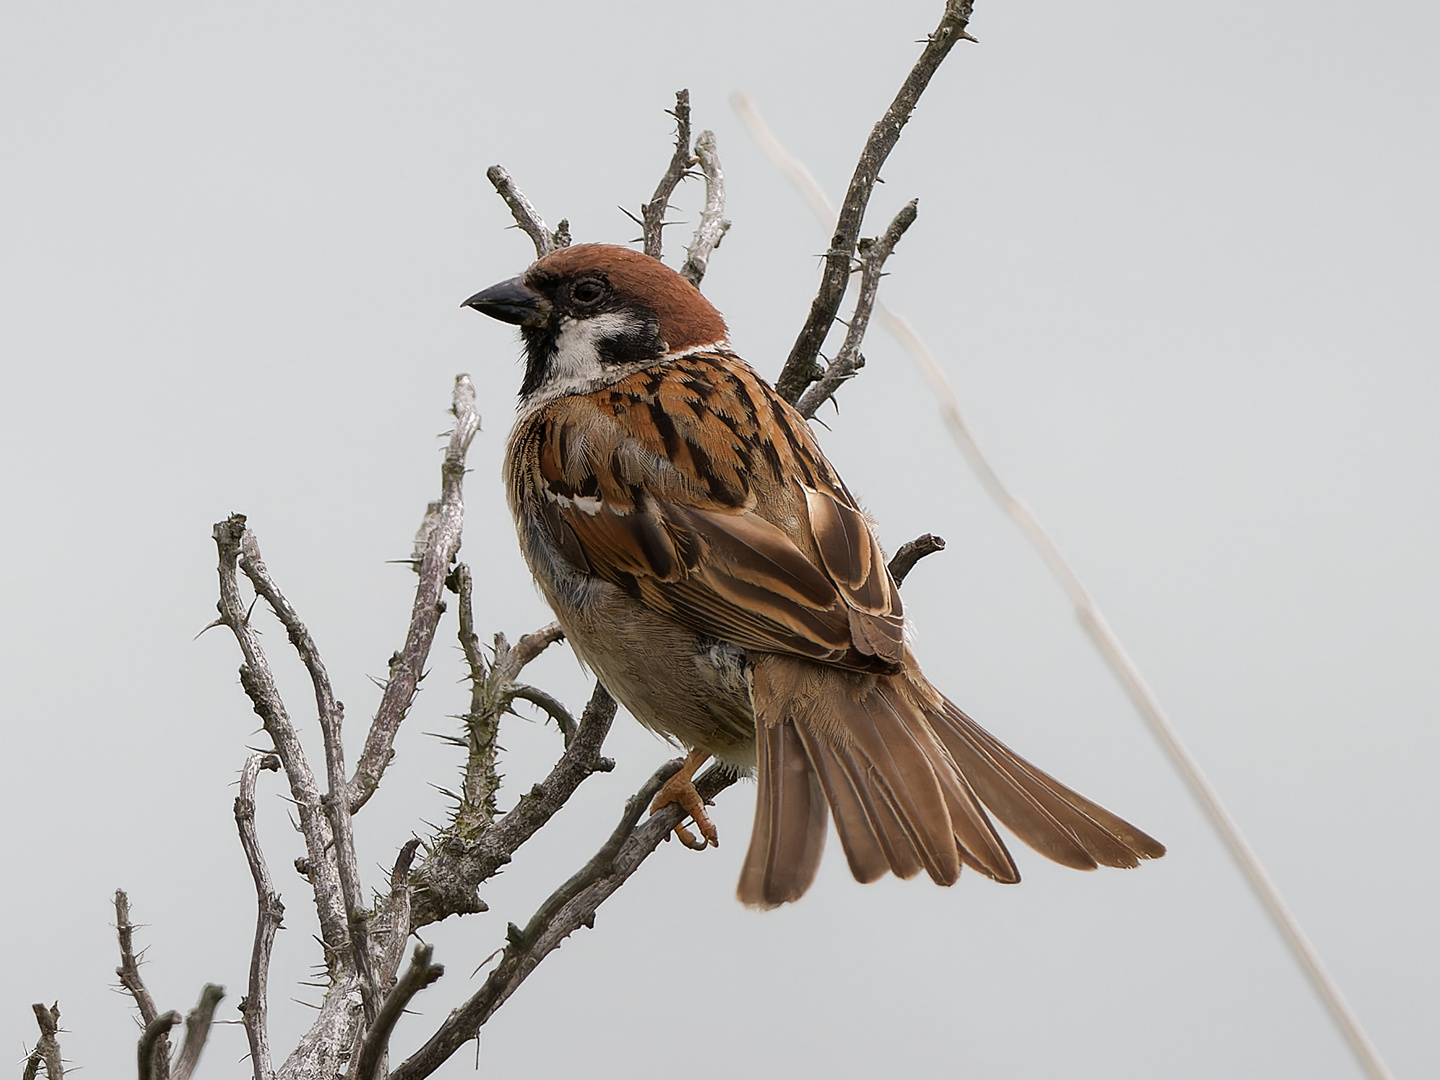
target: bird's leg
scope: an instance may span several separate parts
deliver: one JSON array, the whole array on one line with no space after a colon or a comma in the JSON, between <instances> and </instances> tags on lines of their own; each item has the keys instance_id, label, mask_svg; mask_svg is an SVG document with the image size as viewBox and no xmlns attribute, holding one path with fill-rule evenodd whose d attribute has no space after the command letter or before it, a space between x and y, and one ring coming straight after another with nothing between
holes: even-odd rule
<instances>
[{"instance_id":1,"label":"bird's leg","mask_svg":"<svg viewBox=\"0 0 1440 1080\"><path fill-rule=\"evenodd\" d=\"M671 804L679 804L692 819L702 838L697 838L682 825L675 826L675 834L685 846L695 850L703 850L708 846L718 846L718 833L705 811L704 802L693 782L694 774L711 756L708 752L693 748L688 754L680 770L667 780L653 801L650 809L652 814Z\"/></svg>"}]
</instances>

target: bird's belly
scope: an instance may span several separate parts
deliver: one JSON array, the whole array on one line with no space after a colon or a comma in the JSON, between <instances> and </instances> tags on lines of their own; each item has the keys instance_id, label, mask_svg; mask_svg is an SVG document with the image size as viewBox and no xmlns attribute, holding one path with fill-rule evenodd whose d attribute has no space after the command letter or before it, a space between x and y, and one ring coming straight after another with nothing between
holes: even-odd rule
<instances>
[{"instance_id":1,"label":"bird's belly","mask_svg":"<svg viewBox=\"0 0 1440 1080\"><path fill-rule=\"evenodd\" d=\"M574 569L541 537L526 537L522 530L522 544L533 574L575 651L620 703L646 727L685 746L704 749L723 762L748 769L755 764L755 724L744 649L726 642L693 633L660 616L616 586Z\"/></svg>"}]
</instances>

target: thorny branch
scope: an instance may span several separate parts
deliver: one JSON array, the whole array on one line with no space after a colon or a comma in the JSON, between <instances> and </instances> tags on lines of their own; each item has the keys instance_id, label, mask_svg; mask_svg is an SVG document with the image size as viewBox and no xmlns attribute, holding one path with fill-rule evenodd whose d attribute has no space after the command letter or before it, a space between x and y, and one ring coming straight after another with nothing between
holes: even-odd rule
<instances>
[{"instance_id":1,"label":"thorny branch","mask_svg":"<svg viewBox=\"0 0 1440 1080\"><path fill-rule=\"evenodd\" d=\"M627 803L621 819L600 851L544 902L523 930L512 923L507 930L507 943L500 960L478 992L449 1015L429 1041L391 1074L391 1080L418 1080L431 1074L460 1047L475 1037L482 1026L549 953L579 926L592 926L597 907L622 884L682 819L685 813L677 806L665 807L637 829L636 824L664 782L680 768L680 759L665 763ZM713 769L699 779L696 787L708 800L736 778Z\"/></svg>"},{"instance_id":2,"label":"thorny branch","mask_svg":"<svg viewBox=\"0 0 1440 1080\"><path fill-rule=\"evenodd\" d=\"M715 137L713 131L705 130L695 140L694 153L705 180L705 204L684 264L679 272L698 288L706 272L710 255L720 244L731 223L724 216L725 192L723 172L716 148Z\"/></svg>"},{"instance_id":3,"label":"thorny branch","mask_svg":"<svg viewBox=\"0 0 1440 1080\"><path fill-rule=\"evenodd\" d=\"M135 927L131 921L128 896L124 890L117 889L114 896L117 935L121 961L115 972L123 987L131 994L142 1022L147 1027L156 1021L158 1010L153 998L141 977L133 940ZM163 1063L161 1079L168 1073L169 1050L168 1026L157 1034L158 1043L157 1058Z\"/></svg>"},{"instance_id":4,"label":"thorny branch","mask_svg":"<svg viewBox=\"0 0 1440 1080\"><path fill-rule=\"evenodd\" d=\"M835 358L796 403L797 410L807 418L813 418L820 406L863 366L864 358L860 350L875 303L885 263L903 234L916 219L918 200L911 200L896 216L883 234L873 241L860 240L858 247L862 262L862 271L860 291L845 339Z\"/></svg>"},{"instance_id":5,"label":"thorny branch","mask_svg":"<svg viewBox=\"0 0 1440 1080\"><path fill-rule=\"evenodd\" d=\"M39 1039L27 1059L23 1072L23 1080L36 1080L39 1069L43 1066L48 1080L63 1080L64 1071L58 1039L60 1013L57 1002L48 1007L36 1002L32 1006L41 1034Z\"/></svg>"},{"instance_id":6,"label":"thorny branch","mask_svg":"<svg viewBox=\"0 0 1440 1080\"><path fill-rule=\"evenodd\" d=\"M133 943L134 925L131 921L128 895L117 888L114 899L117 935L122 963L115 969L122 985L133 997L145 1029L137 1049L140 1080L189 1080L205 1044L216 1007L224 995L224 988L208 983L202 990L199 1002L186 1019L186 1038L172 1068L168 1031L182 1019L175 1010L159 1015L153 998L141 978Z\"/></svg>"},{"instance_id":7,"label":"thorny branch","mask_svg":"<svg viewBox=\"0 0 1440 1080\"><path fill-rule=\"evenodd\" d=\"M585 779L597 772L611 771L615 763L599 754L616 712L615 700L597 683L570 744L547 777L519 799L515 807L475 838L466 839L451 829L437 837L425 862L415 873L416 895L411 916L412 931L453 914L485 910L477 894L479 886L510 861L516 851L558 812Z\"/></svg>"},{"instance_id":8,"label":"thorny branch","mask_svg":"<svg viewBox=\"0 0 1440 1080\"><path fill-rule=\"evenodd\" d=\"M843 300L867 204L881 169L932 76L958 40L971 39L966 31L974 0L947 0L944 15L887 111L873 129L858 162L836 222L820 284L810 312L775 384L778 393L793 403L817 376L816 359Z\"/></svg>"},{"instance_id":9,"label":"thorny branch","mask_svg":"<svg viewBox=\"0 0 1440 1080\"><path fill-rule=\"evenodd\" d=\"M342 735L343 704L336 700L326 668L313 638L294 607L273 581L262 558L255 535L246 529L242 537L239 567L285 628L288 639L305 666L313 687L326 761L327 790L320 800L333 836L332 848L344 908L352 963L360 979L368 1019L373 1019L376 991L370 963L367 920L353 838L351 814L346 801L346 784Z\"/></svg>"},{"instance_id":10,"label":"thorny branch","mask_svg":"<svg viewBox=\"0 0 1440 1080\"><path fill-rule=\"evenodd\" d=\"M354 1080L380 1080L384 1072L384 1065L390 1038L396 1023L410 1002L419 992L435 982L444 974L445 966L432 963L433 947L427 944L416 946L410 966L387 997L374 1023L365 1037L354 1074Z\"/></svg>"},{"instance_id":11,"label":"thorny branch","mask_svg":"<svg viewBox=\"0 0 1440 1080\"><path fill-rule=\"evenodd\" d=\"M237 572L247 531L245 515L234 514L214 527L213 533L219 552L220 622L231 629L242 651L241 684L270 737L286 777L305 841L307 873L312 889L328 964L334 964L347 948L348 928L339 880L331 854L332 832L320 802L321 796L299 738L274 681L269 662L249 621L249 610L240 593Z\"/></svg>"},{"instance_id":12,"label":"thorny branch","mask_svg":"<svg viewBox=\"0 0 1440 1080\"><path fill-rule=\"evenodd\" d=\"M663 230L671 196L694 162L690 147L691 136L689 90L682 89L676 92L676 105L672 114L676 121L676 134L675 149L670 162L651 199L642 209L642 236L644 253L659 260L663 252Z\"/></svg>"},{"instance_id":13,"label":"thorny branch","mask_svg":"<svg viewBox=\"0 0 1440 1080\"><path fill-rule=\"evenodd\" d=\"M128 896L123 890L117 889L114 898L117 936L121 957L121 964L115 969L122 986L132 995L143 1024L148 1024L159 1014L152 996L141 978L133 944L134 926L131 922Z\"/></svg>"},{"instance_id":14,"label":"thorny branch","mask_svg":"<svg viewBox=\"0 0 1440 1080\"><path fill-rule=\"evenodd\" d=\"M255 792L258 773L262 770L279 771L281 761L273 754L254 753L250 755L242 769L238 794L233 808L242 847L254 881L257 898L257 917L246 997L241 1001L240 1010L249 1045L254 1080L273 1080L274 1072L268 1038L268 977L275 934L283 923L284 906L270 876L255 826Z\"/></svg>"},{"instance_id":15,"label":"thorny branch","mask_svg":"<svg viewBox=\"0 0 1440 1080\"><path fill-rule=\"evenodd\" d=\"M518 188L506 170L498 164L487 169L487 177L510 209L518 227L530 237L536 249L537 257L542 257L554 250L569 246L570 239L568 220L562 219L555 232L550 232L535 207Z\"/></svg>"},{"instance_id":16,"label":"thorny branch","mask_svg":"<svg viewBox=\"0 0 1440 1080\"><path fill-rule=\"evenodd\" d=\"M463 486L466 453L481 421L475 407L475 388L466 374L456 377L452 408L456 418L442 466L442 499L427 512L427 523L434 521L416 567L419 577L409 630L402 650L391 657L389 678L348 792L350 813L358 812L375 790L393 754L393 741L414 697L444 605L442 594L450 568L460 547L464 519Z\"/></svg>"}]
</instances>

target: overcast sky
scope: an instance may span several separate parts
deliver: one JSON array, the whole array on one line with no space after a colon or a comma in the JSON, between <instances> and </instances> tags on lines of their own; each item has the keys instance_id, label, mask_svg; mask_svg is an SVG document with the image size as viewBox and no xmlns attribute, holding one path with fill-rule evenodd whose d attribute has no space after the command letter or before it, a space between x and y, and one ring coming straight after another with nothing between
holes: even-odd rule
<instances>
[{"instance_id":1,"label":"overcast sky","mask_svg":"<svg viewBox=\"0 0 1440 1080\"><path fill-rule=\"evenodd\" d=\"M395 4L8 4L0 31L0 356L0 642L6 949L0 1024L10 1062L36 1037L30 1002L60 1000L65 1057L94 1077L131 1071L135 1026L114 985L113 888L129 889L160 1007L188 1010L206 980L227 985L226 1019L244 993L255 902L230 812L245 747L265 743L236 679L237 649L224 631L194 637L215 615L213 521L241 510L323 650L358 737L408 613L413 576L397 565L435 491L452 376L471 372L486 425L472 451L464 557L480 570L478 622L514 637L549 620L518 556L497 473L520 371L513 330L457 307L462 298L523 268L532 253L483 176L502 161L551 221L568 215L577 239L625 242L670 153L673 91L689 86L697 125L717 131L734 224L705 283L745 357L773 376L805 316L827 236L738 124L727 98L740 87L837 201L862 143L940 16L941 2ZM869 232L918 195L921 215L893 257L883 295L933 346L1000 473L1051 528L1217 785L1398 1078L1440 1074L1437 903L1440 387L1437 10L1417 3L979 3L971 31L936 77L876 189ZM484 1029L484 1076L621 1075L665 1066L692 1076L1357 1077L1359 1069L1039 560L967 472L909 360L878 326L822 442L893 546L928 530L950 541L905 586L930 678L1002 740L1169 844L1166 859L1130 872L1072 873L1016 846L1024 883L851 882L837 843L802 903L760 915L733 900L755 796L743 785L720 799L718 852L665 847ZM492 913L431 928L445 975L400 1027L395 1050L405 1054L484 976L470 974L607 835L624 799L671 751L622 715L608 745L620 769L594 780L485 893ZM449 621L381 792L357 822L368 885L421 821L441 819L459 756L427 732L454 732L465 690ZM260 825L288 911L272 981L272 1042L283 1053L308 1023L314 928L278 783L264 777ZM559 738L526 717L505 730L507 803L548 768ZM588 686L571 655L557 648L531 675L579 708ZM246 1076L242 1030L217 1027L201 1075ZM261 620L296 715L312 723L303 679L274 621ZM441 1075L466 1076L475 1058L467 1046ZM699 191L685 190L676 217L692 222Z\"/></svg>"}]
</instances>

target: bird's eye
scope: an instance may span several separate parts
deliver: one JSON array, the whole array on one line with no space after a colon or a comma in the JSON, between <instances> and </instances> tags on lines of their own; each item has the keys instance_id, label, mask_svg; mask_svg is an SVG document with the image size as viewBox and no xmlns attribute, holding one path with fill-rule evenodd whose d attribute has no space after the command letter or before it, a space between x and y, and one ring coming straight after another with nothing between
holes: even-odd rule
<instances>
[{"instance_id":1,"label":"bird's eye","mask_svg":"<svg viewBox=\"0 0 1440 1080\"><path fill-rule=\"evenodd\" d=\"M572 289L571 295L574 302L581 305L590 305L596 303L605 296L608 290L606 284L599 279L587 278L576 283Z\"/></svg>"}]
</instances>

